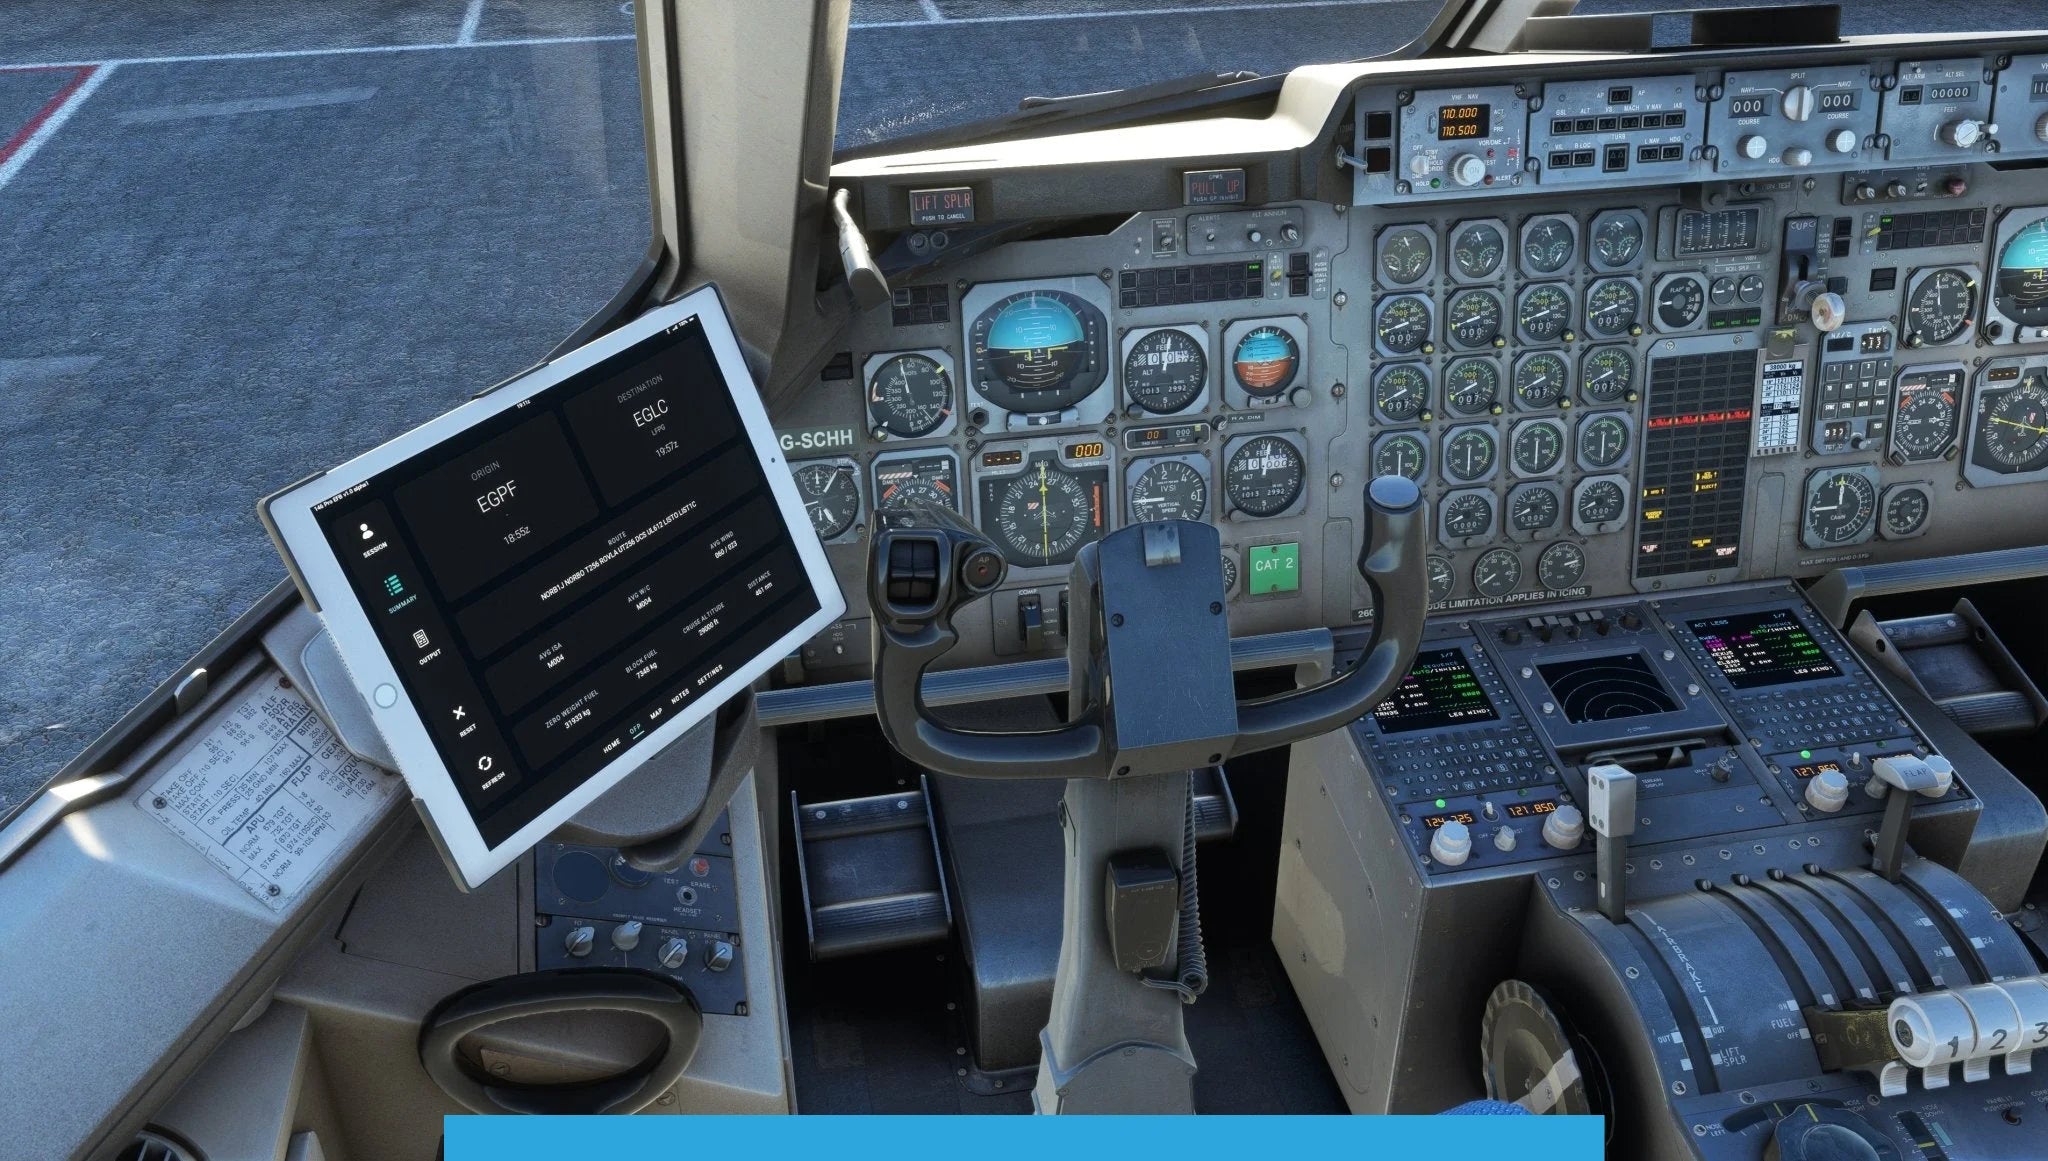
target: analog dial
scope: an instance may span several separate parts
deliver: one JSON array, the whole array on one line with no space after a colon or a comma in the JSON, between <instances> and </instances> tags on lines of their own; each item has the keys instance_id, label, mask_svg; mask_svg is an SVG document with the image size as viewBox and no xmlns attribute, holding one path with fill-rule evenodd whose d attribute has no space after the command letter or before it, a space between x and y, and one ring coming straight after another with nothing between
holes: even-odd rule
<instances>
[{"instance_id":1,"label":"analog dial","mask_svg":"<svg viewBox=\"0 0 2048 1161\"><path fill-rule=\"evenodd\" d=\"M1893 490L1884 498L1882 531L1887 538L1902 539L1918 535L1924 527L1930 512L1929 494L1919 487L1903 486Z\"/></svg>"},{"instance_id":2,"label":"analog dial","mask_svg":"<svg viewBox=\"0 0 2048 1161\"><path fill-rule=\"evenodd\" d=\"M1531 220L1524 226L1522 234L1521 258L1524 268L1533 274L1544 275L1557 273L1570 264L1576 249L1576 234L1570 219L1554 216L1547 216Z\"/></svg>"},{"instance_id":3,"label":"analog dial","mask_svg":"<svg viewBox=\"0 0 2048 1161\"><path fill-rule=\"evenodd\" d=\"M1207 484L1200 471L1186 461L1177 459L1161 459L1147 466L1128 488L1128 503L1133 521L1169 520L1173 519L1204 520L1207 509Z\"/></svg>"},{"instance_id":4,"label":"analog dial","mask_svg":"<svg viewBox=\"0 0 2048 1161\"><path fill-rule=\"evenodd\" d=\"M1073 406L1098 388L1108 372L1101 350L1106 323L1099 309L1076 295L1061 290L1029 289L1005 296L982 311L969 326L974 383L982 395L996 405L1018 413L1049 413Z\"/></svg>"},{"instance_id":5,"label":"analog dial","mask_svg":"<svg viewBox=\"0 0 2048 1161\"><path fill-rule=\"evenodd\" d=\"M1410 432L1400 432L1383 437L1374 446L1372 463L1374 476L1399 475L1419 483L1424 478L1427 457L1425 444L1419 436Z\"/></svg>"},{"instance_id":6,"label":"analog dial","mask_svg":"<svg viewBox=\"0 0 2048 1161\"><path fill-rule=\"evenodd\" d=\"M1014 476L984 479L979 482L983 529L997 541L1012 564L1023 566L1043 566L1070 563L1081 546L1102 536L1105 523L1106 470L1076 471L1065 467L1053 456L1042 452L1028 461L1024 472Z\"/></svg>"},{"instance_id":7,"label":"analog dial","mask_svg":"<svg viewBox=\"0 0 2048 1161\"><path fill-rule=\"evenodd\" d=\"M1494 548L1482 554L1475 563L1473 570L1474 589L1484 597L1501 598L1514 591L1521 582L1522 567L1518 556L1512 549Z\"/></svg>"},{"instance_id":8,"label":"analog dial","mask_svg":"<svg viewBox=\"0 0 2048 1161\"><path fill-rule=\"evenodd\" d=\"M2048 465L2048 384L2036 373L2021 385L1979 402L1978 445L1992 470L2005 474L2034 471Z\"/></svg>"},{"instance_id":9,"label":"analog dial","mask_svg":"<svg viewBox=\"0 0 2048 1161\"><path fill-rule=\"evenodd\" d=\"M1861 540L1871 527L1876 509L1876 487L1868 476L1855 471L1838 471L1826 474L1810 486L1805 512L1805 523L1809 542L1815 546L1846 544Z\"/></svg>"},{"instance_id":10,"label":"analog dial","mask_svg":"<svg viewBox=\"0 0 2048 1161\"><path fill-rule=\"evenodd\" d=\"M1614 278L1595 281L1586 293L1586 325L1589 332L1602 337L1616 337L1626 335L1636 328L1641 308L1641 291L1632 279Z\"/></svg>"},{"instance_id":11,"label":"analog dial","mask_svg":"<svg viewBox=\"0 0 2048 1161\"><path fill-rule=\"evenodd\" d=\"M1453 494L1445 500L1442 509L1442 528L1446 539L1465 540L1485 535L1491 530L1493 522L1493 504L1490 495L1484 492L1465 492Z\"/></svg>"},{"instance_id":12,"label":"analog dial","mask_svg":"<svg viewBox=\"0 0 2048 1161\"><path fill-rule=\"evenodd\" d=\"M952 413L953 393L950 376L940 363L926 355L911 353L893 357L876 369L868 384L868 406L871 422L887 434L901 438L919 437L937 430Z\"/></svg>"},{"instance_id":13,"label":"analog dial","mask_svg":"<svg viewBox=\"0 0 2048 1161\"><path fill-rule=\"evenodd\" d=\"M1492 222L1481 221L1463 224L1457 228L1452 245L1452 257L1459 276L1471 281L1479 281L1491 278L1500 269L1507 247L1501 228Z\"/></svg>"},{"instance_id":14,"label":"analog dial","mask_svg":"<svg viewBox=\"0 0 2048 1161\"><path fill-rule=\"evenodd\" d=\"M1420 228L1405 226L1389 230L1379 238L1379 266L1382 277L1388 283L1406 286L1421 280L1430 270L1434 245L1431 237Z\"/></svg>"},{"instance_id":15,"label":"analog dial","mask_svg":"<svg viewBox=\"0 0 2048 1161\"><path fill-rule=\"evenodd\" d=\"M1584 575L1586 560L1583 550L1570 542L1559 542L1545 549L1538 561L1537 578L1544 588L1551 590L1568 590L1578 585Z\"/></svg>"},{"instance_id":16,"label":"analog dial","mask_svg":"<svg viewBox=\"0 0 2048 1161\"><path fill-rule=\"evenodd\" d=\"M1226 495L1233 508L1255 517L1273 516L1288 509L1301 494L1305 480L1305 465L1301 452L1293 443L1276 436L1260 436L1242 443L1231 453L1226 469Z\"/></svg>"},{"instance_id":17,"label":"analog dial","mask_svg":"<svg viewBox=\"0 0 2048 1161\"><path fill-rule=\"evenodd\" d=\"M1450 298L1446 308L1447 338L1454 344L1466 350L1492 345L1500 333L1503 316L1503 308L1499 297L1489 290L1473 289L1459 292Z\"/></svg>"},{"instance_id":18,"label":"analog dial","mask_svg":"<svg viewBox=\"0 0 2048 1161\"><path fill-rule=\"evenodd\" d=\"M1542 484L1530 484L1517 489L1508 498L1508 523L1513 530L1524 533L1536 533L1555 526L1561 515L1561 500L1554 486Z\"/></svg>"},{"instance_id":19,"label":"analog dial","mask_svg":"<svg viewBox=\"0 0 2048 1161\"><path fill-rule=\"evenodd\" d=\"M1447 479L1453 482L1466 483L1485 478L1494 468L1497 452L1495 438L1491 429L1480 427L1467 427L1453 432L1446 438L1443 449L1443 469Z\"/></svg>"},{"instance_id":20,"label":"analog dial","mask_svg":"<svg viewBox=\"0 0 2048 1161\"><path fill-rule=\"evenodd\" d=\"M1294 382L1300 366L1300 347L1294 336L1281 327L1268 324L1255 327L1239 338L1232 355L1232 372L1239 387L1252 397L1271 398L1287 390Z\"/></svg>"},{"instance_id":21,"label":"analog dial","mask_svg":"<svg viewBox=\"0 0 2048 1161\"><path fill-rule=\"evenodd\" d=\"M1519 406L1525 410L1541 410L1555 406L1563 394L1569 375L1566 364L1562 356L1554 352L1536 352L1523 357L1516 363L1513 376L1513 391Z\"/></svg>"},{"instance_id":22,"label":"analog dial","mask_svg":"<svg viewBox=\"0 0 2048 1161\"><path fill-rule=\"evenodd\" d=\"M1441 556L1429 555L1426 559L1426 570L1428 589L1428 603L1433 605L1442 603L1450 597L1455 587L1456 577L1450 561Z\"/></svg>"},{"instance_id":23,"label":"analog dial","mask_svg":"<svg viewBox=\"0 0 2048 1161\"><path fill-rule=\"evenodd\" d=\"M1552 473L1562 460L1564 449L1562 430L1554 421L1544 420L1526 423L1516 428L1512 437L1511 458L1516 471L1523 476L1543 476Z\"/></svg>"},{"instance_id":24,"label":"analog dial","mask_svg":"<svg viewBox=\"0 0 2048 1161\"><path fill-rule=\"evenodd\" d=\"M939 453L879 461L874 465L875 507L879 513L904 512L926 505L942 507L956 512L960 511L957 488L957 472L955 462L949 454Z\"/></svg>"},{"instance_id":25,"label":"analog dial","mask_svg":"<svg viewBox=\"0 0 2048 1161\"><path fill-rule=\"evenodd\" d=\"M1125 389L1130 401L1152 414L1166 414L1180 411L1196 399L1208 379L1207 356L1201 342L1188 332L1171 328L1150 331L1133 343L1124 360L1123 371Z\"/></svg>"},{"instance_id":26,"label":"analog dial","mask_svg":"<svg viewBox=\"0 0 2048 1161\"><path fill-rule=\"evenodd\" d=\"M1517 323L1524 337L1533 342L1544 343L1555 341L1563 335L1569 326L1571 317L1571 295L1564 285L1545 283L1526 287L1519 296L1517 307Z\"/></svg>"},{"instance_id":27,"label":"analog dial","mask_svg":"<svg viewBox=\"0 0 2048 1161\"><path fill-rule=\"evenodd\" d=\"M1588 402L1609 403L1621 400L1633 386L1635 373L1635 361L1632 352L1624 347L1609 346L1587 350L1581 364L1580 393Z\"/></svg>"},{"instance_id":28,"label":"analog dial","mask_svg":"<svg viewBox=\"0 0 2048 1161\"><path fill-rule=\"evenodd\" d=\"M1596 217L1590 231L1594 265L1603 270L1617 270L1629 267L1641 255L1645 236L1643 221L1635 214L1625 211L1607 211Z\"/></svg>"},{"instance_id":29,"label":"analog dial","mask_svg":"<svg viewBox=\"0 0 2048 1161\"><path fill-rule=\"evenodd\" d=\"M1233 554L1227 548L1221 556L1224 585L1226 593L1234 592L1237 584L1239 568L1237 561Z\"/></svg>"},{"instance_id":30,"label":"analog dial","mask_svg":"<svg viewBox=\"0 0 2048 1161\"><path fill-rule=\"evenodd\" d=\"M1581 421L1578 431L1578 456L1583 465L1590 469L1603 469L1614 466L1626 456L1629 446L1629 429L1626 423L1618 414L1601 414L1588 417Z\"/></svg>"},{"instance_id":31,"label":"analog dial","mask_svg":"<svg viewBox=\"0 0 2048 1161\"><path fill-rule=\"evenodd\" d=\"M1700 279L1694 275L1687 274L1665 279L1657 289L1655 308L1656 321L1661 329L1672 331L1687 329L1697 321L1706 304L1706 290Z\"/></svg>"},{"instance_id":32,"label":"analog dial","mask_svg":"<svg viewBox=\"0 0 2048 1161\"><path fill-rule=\"evenodd\" d=\"M1409 354L1421 349L1428 338L1432 325L1432 311L1428 300L1414 295L1398 295L1382 300L1375 314L1375 334L1384 350L1394 354Z\"/></svg>"},{"instance_id":33,"label":"analog dial","mask_svg":"<svg viewBox=\"0 0 2048 1161\"><path fill-rule=\"evenodd\" d=\"M1455 361L1445 370L1445 399L1448 410L1461 415L1475 415L1490 411L1498 401L1501 383L1498 365L1490 359L1468 358Z\"/></svg>"},{"instance_id":34,"label":"analog dial","mask_svg":"<svg viewBox=\"0 0 2048 1161\"><path fill-rule=\"evenodd\" d=\"M841 462L813 462L793 466L793 474L814 530L821 540L831 540L843 534L852 527L860 511L860 499L856 470L852 465Z\"/></svg>"},{"instance_id":35,"label":"analog dial","mask_svg":"<svg viewBox=\"0 0 2048 1161\"><path fill-rule=\"evenodd\" d=\"M1960 366L1934 370L1913 370L1902 375L1898 381L1893 421L1890 433L1891 446L1895 457L1903 462L1938 458L1948 449L1957 431L1958 406L1962 394L1964 371Z\"/></svg>"},{"instance_id":36,"label":"analog dial","mask_svg":"<svg viewBox=\"0 0 2048 1161\"><path fill-rule=\"evenodd\" d=\"M1420 364L1389 364L1382 367L1375 378L1373 388L1375 404L1383 418L1391 422L1405 422L1416 418L1428 404L1430 384L1427 369Z\"/></svg>"},{"instance_id":37,"label":"analog dial","mask_svg":"<svg viewBox=\"0 0 2048 1161\"><path fill-rule=\"evenodd\" d=\"M1916 277L1909 292L1906 311L1905 338L1907 345L1915 347L1946 345L1960 339L1969 326L1976 306L1978 282L1974 275L1963 269L1947 267Z\"/></svg>"},{"instance_id":38,"label":"analog dial","mask_svg":"<svg viewBox=\"0 0 2048 1161\"><path fill-rule=\"evenodd\" d=\"M1584 527L1609 524L1620 519L1625 511L1626 498L1622 485L1613 479L1587 481L1575 493L1574 516L1577 523Z\"/></svg>"}]
</instances>

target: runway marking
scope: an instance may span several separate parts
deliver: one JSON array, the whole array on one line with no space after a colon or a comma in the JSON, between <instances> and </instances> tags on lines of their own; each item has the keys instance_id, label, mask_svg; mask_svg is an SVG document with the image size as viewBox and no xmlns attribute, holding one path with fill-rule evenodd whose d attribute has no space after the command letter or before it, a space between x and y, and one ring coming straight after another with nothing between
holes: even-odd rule
<instances>
[{"instance_id":1,"label":"runway marking","mask_svg":"<svg viewBox=\"0 0 2048 1161\"><path fill-rule=\"evenodd\" d=\"M32 65L0 65L0 71L14 71L18 69L111 67L121 65L157 65L400 53L492 48L625 42L634 41L634 34L625 34L485 40L464 44L450 42L401 45L359 46L292 50L275 50L121 58L101 60L40 63Z\"/></svg>"},{"instance_id":2,"label":"runway marking","mask_svg":"<svg viewBox=\"0 0 2048 1161\"><path fill-rule=\"evenodd\" d=\"M936 0L920 0L920 6L928 21L934 23L943 22L947 19L937 6Z\"/></svg>"},{"instance_id":3,"label":"runway marking","mask_svg":"<svg viewBox=\"0 0 2048 1161\"><path fill-rule=\"evenodd\" d=\"M68 82L12 136L0 145L0 189L4 189L36 153L111 74L116 66L104 64L72 66L79 70L78 75ZM27 69L8 68L0 71L31 71Z\"/></svg>"},{"instance_id":4,"label":"runway marking","mask_svg":"<svg viewBox=\"0 0 2048 1161\"><path fill-rule=\"evenodd\" d=\"M118 113L115 120L122 125L152 124L166 121L278 111L361 102L371 99L379 90L374 87L362 87L284 96L183 104Z\"/></svg>"},{"instance_id":5,"label":"runway marking","mask_svg":"<svg viewBox=\"0 0 2048 1161\"><path fill-rule=\"evenodd\" d=\"M457 35L455 44L466 47L476 43L476 34L482 17L485 0L470 0L464 18Z\"/></svg>"},{"instance_id":6,"label":"runway marking","mask_svg":"<svg viewBox=\"0 0 2048 1161\"><path fill-rule=\"evenodd\" d=\"M1088 19L1102 19L1242 12L1258 12L1341 7L1363 7L1396 2L1400 0L1264 0L1264 2L1230 3L1214 5L1121 9L1093 11L1009 13L999 15L942 17L947 25L975 25L1041 22ZM849 30L875 30L928 27L932 20L889 20L849 23ZM928 12L933 7L932 0L923 0Z\"/></svg>"},{"instance_id":7,"label":"runway marking","mask_svg":"<svg viewBox=\"0 0 2048 1161\"><path fill-rule=\"evenodd\" d=\"M86 372L101 361L101 356L54 356L30 358L0 358L0 387L10 391L38 382L70 377Z\"/></svg>"}]
</instances>

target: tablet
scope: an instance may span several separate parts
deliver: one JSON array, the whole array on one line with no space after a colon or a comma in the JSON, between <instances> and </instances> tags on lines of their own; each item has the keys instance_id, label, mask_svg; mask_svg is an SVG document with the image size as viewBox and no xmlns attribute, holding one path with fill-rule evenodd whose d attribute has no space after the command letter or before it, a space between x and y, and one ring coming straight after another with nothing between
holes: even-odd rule
<instances>
[{"instance_id":1,"label":"tablet","mask_svg":"<svg viewBox=\"0 0 2048 1161\"><path fill-rule=\"evenodd\" d=\"M715 287L697 290L361 456L264 499L258 509L308 604L321 615L458 882L478 886L844 613L844 603L772 430Z\"/></svg>"}]
</instances>

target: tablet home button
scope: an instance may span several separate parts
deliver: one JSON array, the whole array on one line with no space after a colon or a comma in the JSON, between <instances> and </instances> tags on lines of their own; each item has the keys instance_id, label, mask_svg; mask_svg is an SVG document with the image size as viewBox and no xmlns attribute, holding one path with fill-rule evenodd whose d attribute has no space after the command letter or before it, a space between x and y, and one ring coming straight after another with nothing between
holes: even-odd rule
<instances>
[{"instance_id":1,"label":"tablet home button","mask_svg":"<svg viewBox=\"0 0 2048 1161\"><path fill-rule=\"evenodd\" d=\"M374 691L374 699L378 707L388 708L394 705L397 699L397 690L389 683L378 685Z\"/></svg>"}]
</instances>

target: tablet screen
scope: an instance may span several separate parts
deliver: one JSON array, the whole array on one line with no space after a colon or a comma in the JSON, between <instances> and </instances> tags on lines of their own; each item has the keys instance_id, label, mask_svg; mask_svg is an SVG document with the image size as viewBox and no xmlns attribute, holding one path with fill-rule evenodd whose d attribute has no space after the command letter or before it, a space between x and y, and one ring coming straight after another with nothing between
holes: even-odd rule
<instances>
[{"instance_id":1,"label":"tablet screen","mask_svg":"<svg viewBox=\"0 0 2048 1161\"><path fill-rule=\"evenodd\" d=\"M821 610L699 317L692 315L312 507L313 514L486 843L494 847Z\"/></svg>"}]
</instances>

